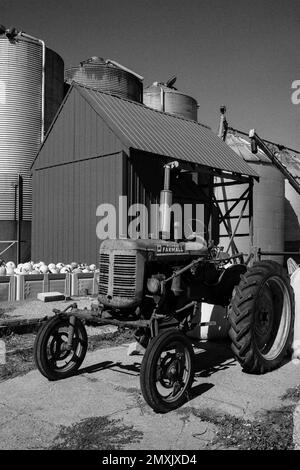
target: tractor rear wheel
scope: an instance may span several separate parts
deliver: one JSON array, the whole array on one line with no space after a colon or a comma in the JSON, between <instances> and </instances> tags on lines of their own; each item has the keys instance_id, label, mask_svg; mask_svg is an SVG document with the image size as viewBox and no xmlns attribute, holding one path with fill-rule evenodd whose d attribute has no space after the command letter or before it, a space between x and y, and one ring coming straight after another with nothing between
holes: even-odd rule
<instances>
[{"instance_id":1,"label":"tractor rear wheel","mask_svg":"<svg viewBox=\"0 0 300 470\"><path fill-rule=\"evenodd\" d=\"M294 296L288 277L281 266L273 261L261 261L256 263L242 275L240 283L234 290L229 310L229 316L230 328L229 335L232 342L232 351L246 372L260 374L270 371L280 366L291 347L293 334L294 316Z\"/></svg>"}]
</instances>

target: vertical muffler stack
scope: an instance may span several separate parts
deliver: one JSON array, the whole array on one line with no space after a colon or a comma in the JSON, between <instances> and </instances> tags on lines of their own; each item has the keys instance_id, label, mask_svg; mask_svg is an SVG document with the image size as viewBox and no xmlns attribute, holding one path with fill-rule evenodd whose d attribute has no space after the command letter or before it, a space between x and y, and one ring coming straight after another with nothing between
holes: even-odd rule
<instances>
[{"instance_id":1,"label":"vertical muffler stack","mask_svg":"<svg viewBox=\"0 0 300 470\"><path fill-rule=\"evenodd\" d=\"M162 239L169 240L171 236L171 208L173 200L173 194L170 188L170 174L172 169L178 168L179 164L178 161L174 161L164 165L164 189L160 193L160 231Z\"/></svg>"}]
</instances>

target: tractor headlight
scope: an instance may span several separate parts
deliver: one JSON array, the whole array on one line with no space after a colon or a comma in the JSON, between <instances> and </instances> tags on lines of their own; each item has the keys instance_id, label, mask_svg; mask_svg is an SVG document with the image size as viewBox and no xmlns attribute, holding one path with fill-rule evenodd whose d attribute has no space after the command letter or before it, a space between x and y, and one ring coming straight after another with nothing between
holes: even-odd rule
<instances>
[{"instance_id":1,"label":"tractor headlight","mask_svg":"<svg viewBox=\"0 0 300 470\"><path fill-rule=\"evenodd\" d=\"M160 291L160 280L154 277L147 279L147 288L150 293L154 294L158 294Z\"/></svg>"}]
</instances>

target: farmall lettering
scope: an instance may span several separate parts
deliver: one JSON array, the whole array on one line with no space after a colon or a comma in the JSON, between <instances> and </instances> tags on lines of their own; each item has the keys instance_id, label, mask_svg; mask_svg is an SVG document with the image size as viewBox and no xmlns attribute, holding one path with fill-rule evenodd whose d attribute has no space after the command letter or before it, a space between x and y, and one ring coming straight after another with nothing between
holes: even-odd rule
<instances>
[{"instance_id":1,"label":"farmall lettering","mask_svg":"<svg viewBox=\"0 0 300 470\"><path fill-rule=\"evenodd\" d=\"M157 245L157 246L156 250L158 254L162 254L179 253L184 253L185 251L184 247L180 245L176 244L172 245Z\"/></svg>"}]
</instances>

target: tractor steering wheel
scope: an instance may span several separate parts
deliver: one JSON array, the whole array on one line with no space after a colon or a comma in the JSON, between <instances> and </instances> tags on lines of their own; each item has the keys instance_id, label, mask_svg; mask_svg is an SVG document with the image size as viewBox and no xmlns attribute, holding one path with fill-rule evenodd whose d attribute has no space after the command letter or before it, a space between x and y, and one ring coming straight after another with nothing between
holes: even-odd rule
<instances>
[{"instance_id":1,"label":"tractor steering wheel","mask_svg":"<svg viewBox=\"0 0 300 470\"><path fill-rule=\"evenodd\" d=\"M189 237L185 237L189 240L196 238L196 241L200 241L199 242L204 244L207 245L207 243L204 237L198 232L194 232L192 229L192 225L187 222L190 221L196 221L202 223L200 224L204 224L200 220L192 218L188 218L184 223L184 230L186 225L190 228L191 232L191 234ZM185 230L184 231L185 233Z\"/></svg>"}]
</instances>

